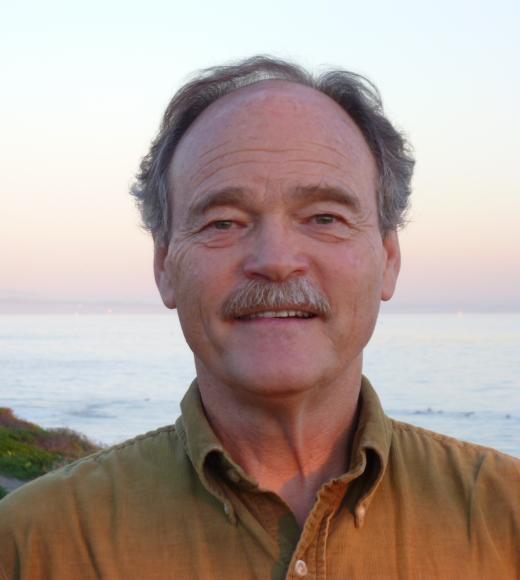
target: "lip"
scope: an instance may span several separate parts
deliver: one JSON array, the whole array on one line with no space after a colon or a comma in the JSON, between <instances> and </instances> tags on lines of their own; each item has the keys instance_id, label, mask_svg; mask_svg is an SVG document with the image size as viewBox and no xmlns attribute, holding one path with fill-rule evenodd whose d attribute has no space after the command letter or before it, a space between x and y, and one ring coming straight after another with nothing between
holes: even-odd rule
<instances>
[{"instance_id":1,"label":"lip","mask_svg":"<svg viewBox=\"0 0 520 580\"><path fill-rule=\"evenodd\" d=\"M288 307L257 310L246 312L234 318L234 320L241 322L272 322L277 321L281 322L308 321L317 317L317 314L307 309L302 309L301 307L287 306Z\"/></svg>"},{"instance_id":2,"label":"lip","mask_svg":"<svg viewBox=\"0 0 520 580\"><path fill-rule=\"evenodd\" d=\"M236 324L242 324L248 326L286 326L296 327L309 325L313 321L318 320L318 317L302 318L290 317L282 318L278 318L264 318L242 319L237 319L233 321Z\"/></svg>"}]
</instances>

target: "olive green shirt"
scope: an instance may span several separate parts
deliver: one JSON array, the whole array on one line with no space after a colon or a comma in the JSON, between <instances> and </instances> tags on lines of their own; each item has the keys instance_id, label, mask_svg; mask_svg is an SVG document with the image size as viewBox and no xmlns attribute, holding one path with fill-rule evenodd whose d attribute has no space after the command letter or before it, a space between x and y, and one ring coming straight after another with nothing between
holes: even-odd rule
<instances>
[{"instance_id":1,"label":"olive green shirt","mask_svg":"<svg viewBox=\"0 0 520 580\"><path fill-rule=\"evenodd\" d=\"M0 579L46 580L121 579L297 579L480 579L501 580L520 577L520 461L490 449L468 444L387 418L371 385L363 378L359 419L348 473L323 485L302 530L287 506L277 495L263 490L234 463L218 441L206 419L195 382L182 402L182 415L174 426L166 427L101 452L38 479L0 501Z\"/></svg>"}]
</instances>

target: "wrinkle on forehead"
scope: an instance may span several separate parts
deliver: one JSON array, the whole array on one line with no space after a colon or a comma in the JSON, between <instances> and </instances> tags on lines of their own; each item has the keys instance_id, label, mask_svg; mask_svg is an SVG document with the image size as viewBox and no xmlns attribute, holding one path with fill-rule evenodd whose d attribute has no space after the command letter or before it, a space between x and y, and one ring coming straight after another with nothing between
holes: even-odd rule
<instances>
[{"instance_id":1,"label":"wrinkle on forehead","mask_svg":"<svg viewBox=\"0 0 520 580\"><path fill-rule=\"evenodd\" d=\"M341 107L327 96L314 89L285 81L264 81L255 85L238 90L217 100L198 117L180 141L170 166L168 174L170 185L175 191L175 198L201 194L201 188L239 184L227 182L246 169L250 179L262 181L267 175L312 177L313 182L326 176L343 181L361 194L374 193L377 186L377 168L371 152L359 128Z\"/></svg>"},{"instance_id":2,"label":"wrinkle on forehead","mask_svg":"<svg viewBox=\"0 0 520 580\"><path fill-rule=\"evenodd\" d=\"M248 152L283 153L292 151L297 152L299 151L304 152L308 151L308 146L311 145L322 148L327 151L333 152L346 159L347 157L345 154L331 146L323 143L301 140L300 146L296 143L291 147L266 148L261 146L263 141L259 138L258 140L259 144L257 148L250 148L232 149L226 150L227 147L236 146L236 140L229 139L221 143L209 148L205 151L200 152L199 156L201 160L207 163L220 159L222 156L230 154ZM215 152L225 148L225 152L221 154ZM214 155L209 159L204 159L212 154Z\"/></svg>"},{"instance_id":3,"label":"wrinkle on forehead","mask_svg":"<svg viewBox=\"0 0 520 580\"><path fill-rule=\"evenodd\" d=\"M278 153L297 154L309 155L309 147L315 147L324 149L325 151L332 152L342 159L346 160L347 156L340 151L323 143L306 141L302 141L300 145L296 143L291 147L272 147L268 148L262 146L262 142L260 138L258 147L247 146L240 148L236 148L236 141L232 142L233 148L228 148L230 141L220 146L212 147L211 151L201 152L199 158L201 163L208 165L216 161L220 161L224 159L228 156L251 153L260 154L264 153L271 156ZM312 161L316 158L310 160L306 159L302 159L299 161ZM215 154L216 151L224 149L221 153ZM336 168L340 165L334 165Z\"/></svg>"},{"instance_id":4,"label":"wrinkle on forehead","mask_svg":"<svg viewBox=\"0 0 520 580\"><path fill-rule=\"evenodd\" d=\"M203 161L205 157L223 148L236 145L236 138L247 139L259 150L266 149L262 146L267 138L278 138L280 143L282 130L287 123L286 114L288 110L299 115L302 123L312 122L318 130L327 125L336 127L335 135L330 132L326 133L326 141L313 139L312 145L331 151L340 156L351 157L356 145L362 149L372 158L372 154L360 130L352 119L334 100L317 90L300 84L278 80L267 80L234 91L220 98L203 111L181 139L171 164L171 171L178 165L184 165L183 157L196 155ZM259 118L268 115L271 123L266 124ZM299 143L292 141L290 146L293 150ZM349 138L343 138L342 125ZM303 138L299 145L310 145ZM201 148L201 140L208 145ZM232 129L242 129L237 133Z\"/></svg>"},{"instance_id":5,"label":"wrinkle on forehead","mask_svg":"<svg viewBox=\"0 0 520 580\"><path fill-rule=\"evenodd\" d=\"M216 175L220 172L224 172L234 167L246 164L253 165L263 165L266 161L259 159L239 159L231 160L225 164L209 164L205 166L201 166L198 171L194 172L190 175L189 186L193 188L197 188L203 183ZM307 164L311 163L316 166L322 166L331 169L340 169L339 165L322 160L318 160L314 158L303 158L291 160L290 163L293 164L303 163ZM286 175L296 174L303 175L303 172L295 168L291 171L286 167ZM243 153L241 151L237 153Z\"/></svg>"}]
</instances>

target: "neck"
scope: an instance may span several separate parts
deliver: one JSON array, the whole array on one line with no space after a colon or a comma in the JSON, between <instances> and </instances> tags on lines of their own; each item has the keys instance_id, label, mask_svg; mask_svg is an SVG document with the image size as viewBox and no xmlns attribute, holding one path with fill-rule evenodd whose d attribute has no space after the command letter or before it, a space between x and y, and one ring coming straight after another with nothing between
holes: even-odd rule
<instances>
[{"instance_id":1,"label":"neck","mask_svg":"<svg viewBox=\"0 0 520 580\"><path fill-rule=\"evenodd\" d=\"M317 492L324 483L343 474L348 468L352 441L356 424L359 393L361 381L361 363L358 371L331 384L278 398L252 394L237 396L236 390L217 385L205 379L204 373L198 372L199 385L204 406L209 420L215 432L232 458L251 476L259 482L260 488L277 493L291 509L300 525L304 523L314 503Z\"/></svg>"}]
</instances>

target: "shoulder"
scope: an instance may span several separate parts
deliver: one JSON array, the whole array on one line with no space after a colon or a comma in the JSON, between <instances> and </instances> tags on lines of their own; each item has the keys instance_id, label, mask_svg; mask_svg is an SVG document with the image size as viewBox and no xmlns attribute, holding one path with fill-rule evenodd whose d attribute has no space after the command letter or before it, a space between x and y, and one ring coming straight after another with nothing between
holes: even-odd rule
<instances>
[{"instance_id":1,"label":"shoulder","mask_svg":"<svg viewBox=\"0 0 520 580\"><path fill-rule=\"evenodd\" d=\"M111 518L109 513L137 497L143 499L156 493L182 476L185 460L182 445L173 426L168 426L146 434L86 457L41 477L23 486L0 501L0 544L3 550L10 546L12 551L19 550L21 545L26 544L29 538L38 536L58 541L76 532L81 533L81 526ZM79 530L72 530L75 525Z\"/></svg>"},{"instance_id":2,"label":"shoulder","mask_svg":"<svg viewBox=\"0 0 520 580\"><path fill-rule=\"evenodd\" d=\"M394 477L412 490L417 490L418 503L422 505L426 503L436 506L439 514L445 509L447 513L458 514L466 521L469 530L485 530L497 537L514 536L520 542L520 460L490 448L466 442L398 421L390 420L392 428L392 442L389 459L389 469Z\"/></svg>"},{"instance_id":3,"label":"shoulder","mask_svg":"<svg viewBox=\"0 0 520 580\"><path fill-rule=\"evenodd\" d=\"M514 478L520 478L520 459L511 456L491 448L464 441L403 422L389 419L392 432L392 442L391 451L395 456L404 455L417 461L417 467L429 469L435 469L452 465L454 469L468 470L476 476L481 469L490 470L497 470L503 474L507 474Z\"/></svg>"},{"instance_id":4,"label":"shoulder","mask_svg":"<svg viewBox=\"0 0 520 580\"><path fill-rule=\"evenodd\" d=\"M181 439L175 427L171 426L135 438L77 461L23 486L0 501L0 577L13 578L77 578L122 577L120 569L124 562L128 569L127 578L132 576L132 565L141 559L151 558L150 545L173 528L182 530L189 504L186 499L194 488L195 475ZM170 544L180 539L171 531ZM103 562L103 572L97 567Z\"/></svg>"},{"instance_id":5,"label":"shoulder","mask_svg":"<svg viewBox=\"0 0 520 580\"><path fill-rule=\"evenodd\" d=\"M179 444L178 438L174 426L167 426L105 449L76 461L49 473L23 486L3 499L0 503L0 513L2 514L22 506L29 500L49 498L55 495L60 495L65 491L80 493L84 487L86 493L94 487L97 492L116 475L121 476L135 476L144 471L148 473L162 463L161 459L174 456L176 448Z\"/></svg>"}]
</instances>

